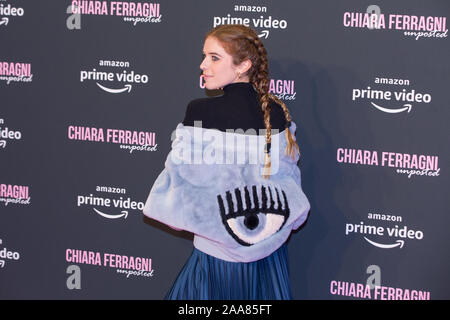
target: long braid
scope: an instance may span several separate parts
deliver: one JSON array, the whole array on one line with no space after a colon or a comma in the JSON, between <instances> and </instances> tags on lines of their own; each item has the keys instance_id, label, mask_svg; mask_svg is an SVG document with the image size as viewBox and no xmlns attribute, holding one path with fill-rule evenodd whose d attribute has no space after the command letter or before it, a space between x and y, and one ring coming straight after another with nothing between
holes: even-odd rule
<instances>
[{"instance_id":1,"label":"long braid","mask_svg":"<svg viewBox=\"0 0 450 320\"><path fill-rule=\"evenodd\" d=\"M284 112L286 121L286 128L285 132L287 141L286 154L290 155L294 160L296 155L294 147L298 153L300 153L298 145L289 129L291 121L290 113L285 103L274 95L269 93L269 86L268 67L267 52L258 36L255 38L248 38L248 40L252 41L257 50L259 58L258 69L250 80L254 85L260 96L261 108L262 108L266 130L266 143L263 177L269 180L270 176L271 161L270 157L271 135L271 129L270 116L271 108L269 102L270 99L278 103L282 108Z\"/></svg>"},{"instance_id":2,"label":"long braid","mask_svg":"<svg viewBox=\"0 0 450 320\"><path fill-rule=\"evenodd\" d=\"M290 114L290 113L285 103L280 99L274 95L269 93L269 97L276 102L281 106L284 112L286 121L286 128L285 132L288 143L285 151L287 155L290 155L294 160L297 152L300 157L300 151L299 147L294 138L291 131L288 129L292 120Z\"/></svg>"},{"instance_id":3,"label":"long braid","mask_svg":"<svg viewBox=\"0 0 450 320\"><path fill-rule=\"evenodd\" d=\"M258 59L258 63L256 64L258 67L256 71L250 79L250 82L254 84L256 90L259 94L264 121L266 129L266 136L265 134L266 141L263 177L267 179L270 179L271 161L270 155L271 137L271 128L270 115L271 109L269 101L269 86L268 67L267 52L258 36L254 37L248 37L247 39L252 42L257 50Z\"/></svg>"}]
</instances>

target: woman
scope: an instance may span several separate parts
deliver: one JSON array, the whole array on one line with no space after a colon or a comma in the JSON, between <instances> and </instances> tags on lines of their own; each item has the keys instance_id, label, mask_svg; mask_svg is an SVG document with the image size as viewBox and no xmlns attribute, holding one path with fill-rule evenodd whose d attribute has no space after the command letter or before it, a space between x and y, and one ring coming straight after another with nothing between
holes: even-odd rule
<instances>
[{"instance_id":1,"label":"woman","mask_svg":"<svg viewBox=\"0 0 450 320\"><path fill-rule=\"evenodd\" d=\"M223 89L224 94L218 97L193 100L189 103L183 123L178 124L175 139L163 170L155 182L144 207L144 214L177 230L186 230L194 233L194 250L178 277L165 299L255 299L291 299L286 241L293 229L297 229L306 220L310 205L301 188L300 171L296 163L299 158L299 149L295 139L295 125L284 103L268 92L269 83L266 50L255 31L242 25L223 25L215 28L206 34L203 51L202 74L207 89Z\"/></svg>"}]
</instances>

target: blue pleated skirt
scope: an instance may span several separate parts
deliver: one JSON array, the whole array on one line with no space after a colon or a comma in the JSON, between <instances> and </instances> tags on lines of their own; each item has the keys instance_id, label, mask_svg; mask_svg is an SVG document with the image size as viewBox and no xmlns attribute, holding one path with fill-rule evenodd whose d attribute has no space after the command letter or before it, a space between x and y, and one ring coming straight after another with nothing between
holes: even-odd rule
<instances>
[{"instance_id":1,"label":"blue pleated skirt","mask_svg":"<svg viewBox=\"0 0 450 320\"><path fill-rule=\"evenodd\" d=\"M231 262L219 259L203 252L194 247L192 254L180 272L172 287L164 298L167 300L288 300L292 299L290 287L288 261L288 254L287 245L285 242L279 249L267 257L257 261L246 263Z\"/></svg>"}]
</instances>

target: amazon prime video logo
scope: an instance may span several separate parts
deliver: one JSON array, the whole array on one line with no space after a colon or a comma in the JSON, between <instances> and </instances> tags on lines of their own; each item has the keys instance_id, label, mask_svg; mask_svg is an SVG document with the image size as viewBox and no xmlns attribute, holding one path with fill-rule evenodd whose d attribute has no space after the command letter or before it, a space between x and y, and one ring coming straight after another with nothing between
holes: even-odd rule
<instances>
[{"instance_id":1,"label":"amazon prime video logo","mask_svg":"<svg viewBox=\"0 0 450 320\"><path fill-rule=\"evenodd\" d=\"M400 226L404 219L400 216L393 215L382 213L375 213L369 212L367 216L368 219L382 221L386 225L382 226L375 226L372 222L346 223L345 228L345 236L353 236L360 235L368 243L373 246L383 249L401 249L406 245L407 241L421 240L425 237L422 231L411 228L407 226Z\"/></svg>"},{"instance_id":2,"label":"amazon prime video logo","mask_svg":"<svg viewBox=\"0 0 450 320\"><path fill-rule=\"evenodd\" d=\"M106 60L99 60L98 64L101 71L94 68L90 70L80 70L80 82L83 83L94 81L98 88L110 94L115 94L130 93L133 87L133 86L146 85L149 81L149 76L145 74L139 74L133 70L127 70L131 67L130 62L126 61ZM115 68L113 72L111 68Z\"/></svg>"},{"instance_id":3,"label":"amazon prime video logo","mask_svg":"<svg viewBox=\"0 0 450 320\"><path fill-rule=\"evenodd\" d=\"M231 9L232 13L221 14L213 17L213 28L221 25L238 24L250 27L257 31L259 38L268 38L271 30L286 30L288 27L288 23L286 19L280 18L277 16L273 16L268 12L268 8L264 6L236 5L232 5L232 7L228 7L228 11Z\"/></svg>"},{"instance_id":4,"label":"amazon prime video logo","mask_svg":"<svg viewBox=\"0 0 450 320\"><path fill-rule=\"evenodd\" d=\"M431 93L420 92L410 87L410 80L404 79L389 78L379 77L375 77L374 83L377 88L369 86L363 89L361 88L352 88L352 101L365 101L365 104L379 111L390 114L405 113L409 113L414 109L417 104L429 104L432 99ZM398 86L394 90L386 89L386 86ZM401 88L402 86L407 88Z\"/></svg>"},{"instance_id":5,"label":"amazon prime video logo","mask_svg":"<svg viewBox=\"0 0 450 320\"><path fill-rule=\"evenodd\" d=\"M126 194L126 189L113 187L97 186L95 191L98 193L103 192L115 195L113 199L113 195L109 196L95 195L91 193L88 195L77 195L77 207L90 207L95 214L107 219L127 219L130 210L134 210L141 213L144 207L144 203L142 202L135 201L130 197L125 198L122 196L117 197L116 194Z\"/></svg>"}]
</instances>

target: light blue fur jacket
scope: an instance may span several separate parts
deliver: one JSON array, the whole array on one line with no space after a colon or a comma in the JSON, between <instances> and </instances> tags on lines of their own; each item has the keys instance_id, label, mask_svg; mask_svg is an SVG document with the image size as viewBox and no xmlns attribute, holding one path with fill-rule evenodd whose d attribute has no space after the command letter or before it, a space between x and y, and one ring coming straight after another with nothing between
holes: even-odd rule
<instances>
[{"instance_id":1,"label":"light blue fur jacket","mask_svg":"<svg viewBox=\"0 0 450 320\"><path fill-rule=\"evenodd\" d=\"M270 179L263 178L265 135L248 132L226 132L198 127L197 121L194 126L185 126L179 122L172 137L172 146L165 162L165 166L152 187L143 210L144 214L177 230L184 230L194 233L194 246L201 251L223 260L235 262L251 262L267 257L281 246L287 239L292 231L300 227L305 222L311 205L301 189L301 175L297 162L299 158L298 153L295 159L285 154L287 142L285 131L271 134L271 172ZM291 122L290 129L295 139L296 124Z\"/></svg>"}]
</instances>

